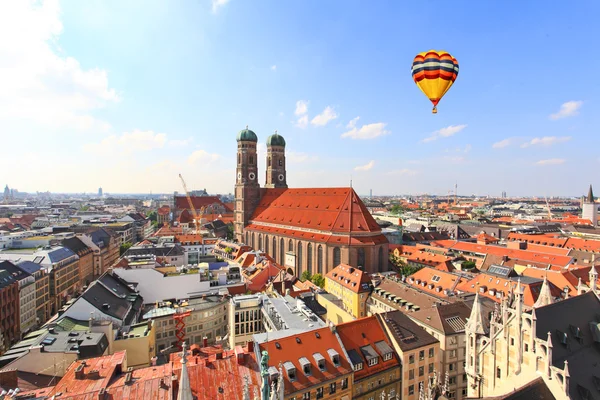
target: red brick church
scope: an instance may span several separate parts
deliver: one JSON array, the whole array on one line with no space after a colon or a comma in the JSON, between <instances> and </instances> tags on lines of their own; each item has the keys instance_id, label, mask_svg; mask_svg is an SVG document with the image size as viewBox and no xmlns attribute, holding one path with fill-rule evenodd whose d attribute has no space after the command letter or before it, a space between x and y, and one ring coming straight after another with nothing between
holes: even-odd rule
<instances>
[{"instance_id":1,"label":"red brick church","mask_svg":"<svg viewBox=\"0 0 600 400\"><path fill-rule=\"evenodd\" d=\"M266 182L263 188L258 182L257 135L247 128L238 133L237 167L236 172L234 221L235 229L235 239L258 250L263 250L298 277L307 269L311 274L318 273L324 274L342 262L372 272L387 270L388 258L388 242L381 229L352 187L330 188L288 188L286 170L284 138L276 133L267 138L267 159Z\"/></svg>"}]
</instances>

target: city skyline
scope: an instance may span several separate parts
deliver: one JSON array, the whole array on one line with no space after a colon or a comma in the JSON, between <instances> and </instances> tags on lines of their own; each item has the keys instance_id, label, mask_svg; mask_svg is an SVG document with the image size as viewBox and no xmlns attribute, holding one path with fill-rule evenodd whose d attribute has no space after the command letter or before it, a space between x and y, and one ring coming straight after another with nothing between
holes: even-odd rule
<instances>
[{"instance_id":1,"label":"city skyline","mask_svg":"<svg viewBox=\"0 0 600 400\"><path fill-rule=\"evenodd\" d=\"M370 4L305 2L290 6L268 1L252 3L233 0L144 6L142 2L99 2L69 3L45 1L39 7L21 1L0 4L0 64L4 65L0 80L0 124L7 153L0 161L1 170L10 172L1 183L22 191L95 193L99 186L116 193L170 193L182 190L177 174L182 173L190 187L216 193L232 193L235 177L235 134L247 125L259 136L259 182L264 183L265 140L275 129L287 139L289 187L324 186L348 186L351 179L357 192L381 194L435 194L443 196L459 182L458 193L481 195L577 196L586 192L597 164L593 85L572 78L573 60L584 54L591 66L598 56L583 51L592 47L591 18L600 7L594 3L539 8L533 5L507 7L459 2L432 26L427 26L427 12L439 14L439 2L422 5L387 3ZM414 54L431 48L448 50L457 58L461 68L458 79L432 116L430 104L411 80L410 67Z\"/></svg>"}]
</instances>

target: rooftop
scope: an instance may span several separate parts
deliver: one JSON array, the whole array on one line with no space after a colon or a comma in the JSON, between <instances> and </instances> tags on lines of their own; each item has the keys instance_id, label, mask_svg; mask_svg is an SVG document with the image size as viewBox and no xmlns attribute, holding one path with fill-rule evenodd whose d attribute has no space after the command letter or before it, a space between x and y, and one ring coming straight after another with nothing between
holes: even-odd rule
<instances>
[{"instance_id":1,"label":"rooftop","mask_svg":"<svg viewBox=\"0 0 600 400\"><path fill-rule=\"evenodd\" d=\"M356 293L368 292L372 289L371 280L369 274L364 271L345 264L340 264L326 274L326 279L333 281Z\"/></svg>"},{"instance_id":2,"label":"rooftop","mask_svg":"<svg viewBox=\"0 0 600 400\"><path fill-rule=\"evenodd\" d=\"M376 315L380 322L388 326L388 331L393 337L400 348L404 352L431 345L439 341L421 327L400 311L393 311L382 314L378 314Z\"/></svg>"}]
</instances>

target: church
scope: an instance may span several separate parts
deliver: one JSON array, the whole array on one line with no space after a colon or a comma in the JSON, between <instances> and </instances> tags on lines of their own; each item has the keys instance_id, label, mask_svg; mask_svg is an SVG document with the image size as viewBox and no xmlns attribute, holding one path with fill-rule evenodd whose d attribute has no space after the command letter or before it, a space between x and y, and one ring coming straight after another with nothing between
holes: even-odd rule
<instances>
[{"instance_id":1,"label":"church","mask_svg":"<svg viewBox=\"0 0 600 400\"><path fill-rule=\"evenodd\" d=\"M386 271L388 263L388 242L381 229L352 187L326 188L288 188L286 168L285 139L276 133L267 138L266 180L263 188L258 182L257 135L246 127L237 134L237 161L235 191L234 220L235 239L239 243L243 243L268 254L278 263L286 268L289 273L299 276L304 272L325 274L339 264L344 263L369 272Z\"/></svg>"}]
</instances>

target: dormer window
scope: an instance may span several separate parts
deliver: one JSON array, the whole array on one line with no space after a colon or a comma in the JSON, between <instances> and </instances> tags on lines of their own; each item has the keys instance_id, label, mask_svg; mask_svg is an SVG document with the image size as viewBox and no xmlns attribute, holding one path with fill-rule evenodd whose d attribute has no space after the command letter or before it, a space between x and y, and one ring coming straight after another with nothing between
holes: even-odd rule
<instances>
[{"instance_id":1,"label":"dormer window","mask_svg":"<svg viewBox=\"0 0 600 400\"><path fill-rule=\"evenodd\" d=\"M289 381L293 383L296 379L296 369L293 363L288 361L283 364L283 365L287 373Z\"/></svg>"},{"instance_id":2,"label":"dormer window","mask_svg":"<svg viewBox=\"0 0 600 400\"><path fill-rule=\"evenodd\" d=\"M306 376L310 376L312 371L311 370L311 364L309 360L305 357L301 357L299 360L300 365L302 366L303 372Z\"/></svg>"},{"instance_id":3,"label":"dormer window","mask_svg":"<svg viewBox=\"0 0 600 400\"><path fill-rule=\"evenodd\" d=\"M314 352L313 357L317 363L318 368L322 371L325 371L326 368L325 363L325 358L319 353L315 353Z\"/></svg>"},{"instance_id":4,"label":"dormer window","mask_svg":"<svg viewBox=\"0 0 600 400\"><path fill-rule=\"evenodd\" d=\"M383 359L384 361L388 361L392 359L393 355L393 353L386 353L385 355L384 353Z\"/></svg>"},{"instance_id":5,"label":"dormer window","mask_svg":"<svg viewBox=\"0 0 600 400\"><path fill-rule=\"evenodd\" d=\"M340 365L340 360L339 355L337 351L333 349L328 349L327 352L330 358L332 363L335 367L339 367Z\"/></svg>"},{"instance_id":6,"label":"dormer window","mask_svg":"<svg viewBox=\"0 0 600 400\"><path fill-rule=\"evenodd\" d=\"M362 362L354 364L354 371L359 371L363 369L363 363Z\"/></svg>"}]
</instances>

